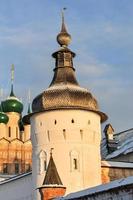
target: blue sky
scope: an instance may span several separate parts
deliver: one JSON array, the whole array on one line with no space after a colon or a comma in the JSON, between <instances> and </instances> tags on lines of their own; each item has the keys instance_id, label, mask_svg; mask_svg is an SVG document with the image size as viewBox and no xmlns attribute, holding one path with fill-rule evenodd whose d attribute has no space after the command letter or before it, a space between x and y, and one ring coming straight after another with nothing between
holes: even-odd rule
<instances>
[{"instance_id":1,"label":"blue sky","mask_svg":"<svg viewBox=\"0 0 133 200\"><path fill-rule=\"evenodd\" d=\"M56 36L59 32L61 19L60 18L60 12L63 7L67 7L65 15L67 25L69 32L72 36L72 42L70 47L77 55L74 60L74 64L76 69L77 78L81 85L89 89L99 101L101 110L107 113L109 117L108 123L111 123L117 132L123 130L133 127L133 104L132 106L133 97L133 14L132 10L133 6L133 1L127 0L81 0L61 0L22 0L0 0L0 75L0 87L4 89L4 97L8 96L10 91L10 67L13 62L15 66L15 82L14 80L15 93L25 103L25 111L27 108L27 96L29 88L31 89L32 97L33 98L43 90L47 88L53 76L54 60L50 55L59 48L59 47L56 41Z\"/></svg>"}]
</instances>

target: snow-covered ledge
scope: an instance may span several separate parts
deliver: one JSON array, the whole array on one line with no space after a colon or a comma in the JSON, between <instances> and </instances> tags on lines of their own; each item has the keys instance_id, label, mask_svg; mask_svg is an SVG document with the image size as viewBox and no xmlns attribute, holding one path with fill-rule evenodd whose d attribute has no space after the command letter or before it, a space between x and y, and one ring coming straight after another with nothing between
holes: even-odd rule
<instances>
[{"instance_id":1,"label":"snow-covered ledge","mask_svg":"<svg viewBox=\"0 0 133 200\"><path fill-rule=\"evenodd\" d=\"M102 162L101 160L101 166L104 167L109 167L114 168L112 167L119 168L133 168L133 163L126 162L122 162L108 161L103 160Z\"/></svg>"}]
</instances>

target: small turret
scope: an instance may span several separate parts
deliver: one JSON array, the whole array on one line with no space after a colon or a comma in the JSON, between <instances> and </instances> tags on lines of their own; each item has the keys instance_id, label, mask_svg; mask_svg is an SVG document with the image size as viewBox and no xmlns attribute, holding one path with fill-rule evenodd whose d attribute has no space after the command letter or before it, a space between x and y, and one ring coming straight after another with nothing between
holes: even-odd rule
<instances>
[{"instance_id":1,"label":"small turret","mask_svg":"<svg viewBox=\"0 0 133 200\"><path fill-rule=\"evenodd\" d=\"M52 150L51 148L50 158L48 166L44 180L42 187L39 188L39 189L41 196L41 200L45 200L54 199L54 198L64 196L66 189L63 185L59 175L55 164L53 158L52 154Z\"/></svg>"}]
</instances>

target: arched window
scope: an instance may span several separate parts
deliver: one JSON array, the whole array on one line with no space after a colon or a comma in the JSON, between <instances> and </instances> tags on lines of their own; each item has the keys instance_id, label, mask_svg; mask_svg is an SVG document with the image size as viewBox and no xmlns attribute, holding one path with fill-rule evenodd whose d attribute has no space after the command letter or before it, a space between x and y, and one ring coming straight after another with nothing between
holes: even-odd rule
<instances>
[{"instance_id":1,"label":"arched window","mask_svg":"<svg viewBox=\"0 0 133 200\"><path fill-rule=\"evenodd\" d=\"M79 171L79 154L76 150L72 150L70 153L70 170L73 171Z\"/></svg>"},{"instance_id":2,"label":"arched window","mask_svg":"<svg viewBox=\"0 0 133 200\"><path fill-rule=\"evenodd\" d=\"M8 173L8 163L3 163L3 173L6 174Z\"/></svg>"},{"instance_id":3,"label":"arched window","mask_svg":"<svg viewBox=\"0 0 133 200\"><path fill-rule=\"evenodd\" d=\"M47 156L46 152L45 152L42 150L39 155L39 173L41 174L45 172L47 168Z\"/></svg>"},{"instance_id":4,"label":"arched window","mask_svg":"<svg viewBox=\"0 0 133 200\"><path fill-rule=\"evenodd\" d=\"M15 174L18 174L19 172L19 163L15 163Z\"/></svg>"}]
</instances>

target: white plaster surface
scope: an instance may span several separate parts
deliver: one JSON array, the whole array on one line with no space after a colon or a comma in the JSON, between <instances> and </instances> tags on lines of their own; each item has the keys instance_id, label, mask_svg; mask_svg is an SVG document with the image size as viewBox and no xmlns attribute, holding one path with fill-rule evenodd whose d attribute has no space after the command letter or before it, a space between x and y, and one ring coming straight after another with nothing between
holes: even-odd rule
<instances>
[{"instance_id":1,"label":"white plaster surface","mask_svg":"<svg viewBox=\"0 0 133 200\"><path fill-rule=\"evenodd\" d=\"M49 162L50 149L53 148L53 157L59 174L63 184L67 189L67 193L68 193L97 185L101 183L101 164L100 149L101 131L100 116L94 112L82 110L65 110L58 110L46 112L35 114L31 117L31 136L33 148L33 160L32 158L33 166L33 180L34 188L41 187L46 173L40 174L39 167L39 155L42 150L47 153L47 159ZM76 151L78 155L78 169L73 171L73 160L71 160L71 152ZM72 124L72 118L75 121ZM54 123L56 119L56 124ZM35 197L38 199L40 197ZM65 136L64 133L64 129L65 131Z\"/></svg>"}]
</instances>

